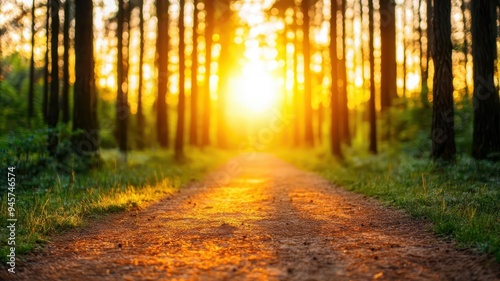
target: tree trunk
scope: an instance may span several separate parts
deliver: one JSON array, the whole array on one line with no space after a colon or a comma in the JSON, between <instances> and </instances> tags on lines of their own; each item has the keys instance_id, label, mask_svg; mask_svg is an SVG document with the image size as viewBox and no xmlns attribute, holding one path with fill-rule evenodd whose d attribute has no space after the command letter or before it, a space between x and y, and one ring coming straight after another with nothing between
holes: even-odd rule
<instances>
[{"instance_id":1,"label":"tree trunk","mask_svg":"<svg viewBox=\"0 0 500 281\"><path fill-rule=\"evenodd\" d=\"M131 0L129 0L125 3L124 10L125 14L124 21L124 33L129 35L125 38L121 38L126 40L124 42L123 65L124 70L123 73L123 84L121 85L126 85L123 90L124 96L124 109L126 112L124 123L124 132L122 133L125 137L124 143L125 151L127 151L129 146L128 142L128 122L130 114L129 95L129 80L130 58L130 52L131 30L131 25L132 5Z\"/></svg>"},{"instance_id":2,"label":"tree trunk","mask_svg":"<svg viewBox=\"0 0 500 281\"><path fill-rule=\"evenodd\" d=\"M178 115L176 132L175 145L175 155L177 159L181 159L184 157L184 153L183 149L184 145L185 102L185 26L184 22L185 0L180 0L179 3L180 7L179 16L179 84L178 107Z\"/></svg>"},{"instance_id":3,"label":"tree trunk","mask_svg":"<svg viewBox=\"0 0 500 281\"><path fill-rule=\"evenodd\" d=\"M168 49L169 45L168 40L168 24L169 16L168 18L169 0L157 0L157 15L158 19L157 38L157 50L156 50L158 73L158 90L156 103L157 115L156 126L157 124L157 137L160 147L164 148L168 147L169 139L167 103L166 97L168 81Z\"/></svg>"},{"instance_id":4,"label":"tree trunk","mask_svg":"<svg viewBox=\"0 0 500 281\"><path fill-rule=\"evenodd\" d=\"M456 151L455 145L454 124L454 117L452 71L452 54L451 31L451 1L447 0L435 1L433 21L434 33L434 47L433 52L435 73L434 76L432 134L432 157L436 160L441 160L450 161L454 160Z\"/></svg>"},{"instance_id":5,"label":"tree trunk","mask_svg":"<svg viewBox=\"0 0 500 281\"><path fill-rule=\"evenodd\" d=\"M211 91L210 81L211 75L212 51L212 39L214 27L214 5L214 1L209 0L205 0L206 17L205 20L205 41L206 45L205 72L205 76L203 98L202 129L201 127L202 137L201 142L202 146L206 146L210 144L210 130L211 108L211 99L210 95Z\"/></svg>"},{"instance_id":6,"label":"tree trunk","mask_svg":"<svg viewBox=\"0 0 500 281\"><path fill-rule=\"evenodd\" d=\"M402 19L403 25L402 36L403 36L402 40L403 62L402 68L403 68L403 78L402 97L405 102L406 101L407 75L407 51L408 45L407 47L406 29L407 21L406 12L405 12L408 7L406 2L402 2L403 8L403 21ZM446 1L448 0L443 0Z\"/></svg>"},{"instance_id":7,"label":"tree trunk","mask_svg":"<svg viewBox=\"0 0 500 281\"><path fill-rule=\"evenodd\" d=\"M365 96L366 88L366 77L365 73L366 59L366 52L365 47L364 40L360 40L361 42L359 50L359 54L361 57L361 63L360 61L361 67L361 79L362 77L361 94ZM364 28L363 19L365 16L363 10L363 0L359 0L359 18L362 32L364 32ZM353 35L355 31L354 27L354 23L353 25ZM355 135L355 130L354 133Z\"/></svg>"},{"instance_id":8,"label":"tree trunk","mask_svg":"<svg viewBox=\"0 0 500 281\"><path fill-rule=\"evenodd\" d=\"M144 54L144 47L145 43L144 38L144 1L140 0L139 5L139 21L140 38L139 61L139 72L138 91L137 114L137 148L140 150L144 149L144 128L145 124L142 101L143 91L143 76Z\"/></svg>"},{"instance_id":9,"label":"tree trunk","mask_svg":"<svg viewBox=\"0 0 500 281\"><path fill-rule=\"evenodd\" d=\"M433 6L434 0L426 0L427 8L426 6L427 14L427 35L428 39L427 58L429 61L433 58L432 54L434 46L434 37L433 16L434 15Z\"/></svg>"},{"instance_id":10,"label":"tree trunk","mask_svg":"<svg viewBox=\"0 0 500 281\"><path fill-rule=\"evenodd\" d=\"M218 112L217 121L217 143L220 148L227 148L227 122L226 108L230 70L231 66L231 39L233 35L232 33L231 16L228 8L225 13L221 17L221 26L224 26L224 30L221 34L220 41L221 48L219 60L218 74L219 78L217 90L218 101L217 114Z\"/></svg>"},{"instance_id":11,"label":"tree trunk","mask_svg":"<svg viewBox=\"0 0 500 281\"><path fill-rule=\"evenodd\" d=\"M339 92L339 102L340 124L340 138L343 143L349 145L351 144L351 136L349 126L349 117L348 100L347 85L347 81L346 58L345 60L346 52L346 0L342 0L342 6L341 6L343 18L342 27L342 59L339 60L337 70L338 68L338 78L340 83Z\"/></svg>"},{"instance_id":12,"label":"tree trunk","mask_svg":"<svg viewBox=\"0 0 500 281\"><path fill-rule=\"evenodd\" d=\"M79 0L75 2L75 11L79 11L75 15L75 69L74 100L73 123L73 131L76 132L82 130L83 132L74 136L72 140L74 149L78 154L87 156L98 152L99 144L99 129L95 109L97 101L95 90L94 75L93 36L93 5L92 0Z\"/></svg>"},{"instance_id":13,"label":"tree trunk","mask_svg":"<svg viewBox=\"0 0 500 281\"><path fill-rule=\"evenodd\" d=\"M69 80L70 76L69 71L69 58L70 40L69 36L70 26L70 14L72 2L71 0L66 0L64 7L64 20L63 33L64 37L63 42L64 49L63 60L63 82L61 102L62 116L62 120L65 124L69 122Z\"/></svg>"},{"instance_id":14,"label":"tree trunk","mask_svg":"<svg viewBox=\"0 0 500 281\"><path fill-rule=\"evenodd\" d=\"M126 161L127 145L127 124L128 118L127 95L128 88L127 81L128 70L127 63L127 57L124 53L127 43L123 37L127 23L127 17L125 9L125 4L123 0L118 0L118 13L117 36L117 87L116 114L117 129L116 134L119 149Z\"/></svg>"},{"instance_id":15,"label":"tree trunk","mask_svg":"<svg viewBox=\"0 0 500 281\"><path fill-rule=\"evenodd\" d=\"M381 32L381 89L381 110L384 112L390 108L392 99L397 97L397 86L396 82L397 78L396 76L397 72L396 55L396 30L395 5L394 1L388 0L380 0Z\"/></svg>"},{"instance_id":16,"label":"tree trunk","mask_svg":"<svg viewBox=\"0 0 500 281\"><path fill-rule=\"evenodd\" d=\"M293 100L290 99L288 87L287 86L290 80L290 78L288 74L288 70L290 63L287 50L289 41L287 37L290 31L290 26L285 19L284 25L284 29L282 33L280 33L278 45L282 47L278 49L279 53L278 60L283 60L282 74L283 76L283 101L280 109L284 112L289 112L291 104L293 104ZM280 141L287 145L292 145L291 139L292 133L292 128L289 126L287 126L280 135Z\"/></svg>"},{"instance_id":17,"label":"tree trunk","mask_svg":"<svg viewBox=\"0 0 500 281\"><path fill-rule=\"evenodd\" d=\"M50 25L49 27L50 21L50 2L53 0L47 0L46 21L46 46L45 55L44 62L45 60L44 69L44 75L43 94L42 109L42 113L43 119L45 123L48 123L48 107L49 85L49 43Z\"/></svg>"},{"instance_id":18,"label":"tree trunk","mask_svg":"<svg viewBox=\"0 0 500 281\"><path fill-rule=\"evenodd\" d=\"M330 102L331 110L331 123L330 138L331 152L334 156L338 157L342 157L339 124L340 117L339 106L338 75L338 62L339 64L337 53L337 28L336 24L337 6L337 0L331 0L330 35L330 46L329 46L331 66L331 104Z\"/></svg>"},{"instance_id":19,"label":"tree trunk","mask_svg":"<svg viewBox=\"0 0 500 281\"><path fill-rule=\"evenodd\" d=\"M31 46L30 69L29 80L28 103L28 121L30 128L31 126L31 119L33 118L34 112L34 106L33 102L34 96L34 57L35 35L35 0L33 0L32 2L32 6L31 39Z\"/></svg>"},{"instance_id":20,"label":"tree trunk","mask_svg":"<svg viewBox=\"0 0 500 281\"><path fill-rule=\"evenodd\" d=\"M421 22L422 24L422 17L420 12L422 3L423 0L419 0L418 11L419 22L418 27L418 31L420 39L419 42L419 47L420 61L421 61L420 65L421 87L421 92L420 96L422 105L425 109L429 107L428 96L429 91L427 82L428 76L429 57L427 55L425 62L425 66L422 62L424 57L423 49L424 41L423 42L424 37ZM429 29L429 26L426 27ZM426 16L429 17L429 15Z\"/></svg>"},{"instance_id":21,"label":"tree trunk","mask_svg":"<svg viewBox=\"0 0 500 281\"><path fill-rule=\"evenodd\" d=\"M465 87L465 96L469 97L469 87L467 79L468 73L467 68L468 64L469 44L467 37L468 30L467 29L467 25L466 14L467 6L465 0L463 0L461 6L462 15L463 19L463 28L464 38L463 45L464 61L465 75L464 79Z\"/></svg>"},{"instance_id":22,"label":"tree trunk","mask_svg":"<svg viewBox=\"0 0 500 281\"><path fill-rule=\"evenodd\" d=\"M298 21L297 12L297 7L294 7L294 19L292 25L294 35L293 42L294 49L293 58L293 75L294 79L293 84L293 110L294 114L293 127L293 144L297 147L300 143L300 133L299 120L300 120L299 116L300 112L299 108L300 104L299 99L299 89L298 84L299 86L298 73L298 50L299 42L297 37L298 35L298 28L297 19Z\"/></svg>"},{"instance_id":23,"label":"tree trunk","mask_svg":"<svg viewBox=\"0 0 500 281\"><path fill-rule=\"evenodd\" d=\"M381 111L382 117L385 122L383 130L382 137L385 140L390 140L391 136L391 123L389 110L393 99L397 97L397 74L396 51L396 29L395 6L394 1L388 0L382 0L380 3L380 13L381 19L380 23L381 43L381 78L380 93Z\"/></svg>"},{"instance_id":24,"label":"tree trunk","mask_svg":"<svg viewBox=\"0 0 500 281\"><path fill-rule=\"evenodd\" d=\"M118 0L117 24L117 28L116 32L117 36L117 87L116 112L116 135L115 135L117 142L121 143L120 142L120 137L121 129L120 122L122 118L118 116L122 109L121 107L123 102L123 69L123 39L124 17L124 0ZM120 149L121 152L121 146Z\"/></svg>"},{"instance_id":25,"label":"tree trunk","mask_svg":"<svg viewBox=\"0 0 500 281\"><path fill-rule=\"evenodd\" d=\"M51 64L51 73L50 94L48 114L48 125L50 129L48 139L48 149L51 156L55 156L58 143L58 136L55 130L58 122L59 112L59 69L58 65L59 61L58 50L58 44L59 26L60 22L59 17L59 2L55 0L50 2L52 11L51 16Z\"/></svg>"},{"instance_id":26,"label":"tree trunk","mask_svg":"<svg viewBox=\"0 0 500 281\"><path fill-rule=\"evenodd\" d=\"M427 29L426 33L427 37L427 43L426 62L426 66L422 73L422 82L423 87L422 91L427 90L427 96L429 91L428 82L428 77L430 61L432 60L433 38L434 38L432 22L433 10L433 0L426 0L426 9L427 25ZM424 106L429 106L428 100L426 95Z\"/></svg>"},{"instance_id":27,"label":"tree trunk","mask_svg":"<svg viewBox=\"0 0 500 281\"><path fill-rule=\"evenodd\" d=\"M193 0L194 9L193 14L193 49L191 57L192 57L191 80L191 105L190 140L190 145L198 145L198 82L197 78L198 74L198 31L198 4L199 0Z\"/></svg>"},{"instance_id":28,"label":"tree trunk","mask_svg":"<svg viewBox=\"0 0 500 281\"><path fill-rule=\"evenodd\" d=\"M370 78L370 89L369 110L369 114L370 132L369 136L370 140L369 151L374 154L378 153L377 152L377 137L376 114L375 94L375 90L374 67L375 69L374 60L374 9L372 1L368 1L369 17L369 48Z\"/></svg>"},{"instance_id":29,"label":"tree trunk","mask_svg":"<svg viewBox=\"0 0 500 281\"><path fill-rule=\"evenodd\" d=\"M309 30L310 26L309 7L309 0L302 0L301 6L303 15L303 45L304 67L304 105L305 137L305 144L309 146L314 146L314 138L312 120L312 93L310 61L311 56L310 49L310 41Z\"/></svg>"},{"instance_id":30,"label":"tree trunk","mask_svg":"<svg viewBox=\"0 0 500 281\"><path fill-rule=\"evenodd\" d=\"M496 9L493 1L483 0L476 0L471 2L472 20L472 40L474 88L474 100L473 145L472 154L475 159L483 159L490 158L496 160L500 160L500 105L498 92L495 88L494 81L495 70L494 65L497 53L496 46Z\"/></svg>"}]
</instances>

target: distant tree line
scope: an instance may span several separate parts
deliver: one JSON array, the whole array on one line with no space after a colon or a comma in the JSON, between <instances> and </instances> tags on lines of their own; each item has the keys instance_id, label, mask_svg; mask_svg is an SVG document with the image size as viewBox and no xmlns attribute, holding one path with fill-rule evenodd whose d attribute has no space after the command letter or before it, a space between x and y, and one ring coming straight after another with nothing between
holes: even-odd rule
<instances>
[{"instance_id":1,"label":"distant tree line","mask_svg":"<svg viewBox=\"0 0 500 281\"><path fill-rule=\"evenodd\" d=\"M317 48L311 40L312 19L328 4L330 29L328 48L325 53L323 75L330 77L329 99L330 125L329 139L332 155L343 158L343 147L351 144L355 122L348 106L347 47L347 10L358 7L362 21L368 21L368 50L361 49L363 65L368 63L369 73L367 115L369 130L367 138L369 151L376 154L379 150L378 139L390 140L393 129L390 111L398 97L398 66L396 58L396 1L380 0L377 11L371 1L367 1L367 15L363 12L364 2L341 0L322 1L314 0L277 0L271 8L277 10L279 16L293 18L290 22L285 20L284 30L294 35L290 38L286 35L282 38L285 48L280 50L285 67L293 68L291 109L297 117L289 130L290 144L312 146L317 142L315 130L321 131L324 102L316 112L313 108L315 79L311 69L312 52ZM183 159L185 143L202 147L212 144L211 128L216 127L217 146L228 148L226 116L229 76L235 48L232 37L236 28L235 13L230 7L236 1L224 0L192 0L192 42L188 42L185 33L186 0L179 0L180 10L176 25L178 29L179 78L176 122L170 122L168 95L169 91L171 34L170 0L155 0L155 7L157 20L156 65L155 131L157 144L164 149L170 146L170 125L175 123L174 152L179 159ZM59 139L58 125L72 123L74 150L81 155L99 155L99 141L98 96L95 79L93 8L93 0L49 0L45 3L33 0L31 11L24 11L20 16L31 14L31 51L27 108L28 125L39 109L49 130L47 148L51 155L56 156ZM414 27L420 38L403 38L403 48L414 48L420 55L421 96L419 107L430 108L428 79L433 61L431 155L434 160L454 161L456 155L455 132L455 109L453 95L451 1L419 0L418 6L403 4L405 9L418 10L418 22ZM498 2L486 0L463 1L461 7L464 33L470 27L472 42L465 33L463 49L467 68L470 45L473 65L473 117L472 156L477 159L499 159L500 147L500 107L498 87L495 83L495 62L497 58ZM114 136L120 151L125 158L130 146L129 127L132 120L136 123L137 149L144 149L144 129L147 125L143 106L144 90L143 68L145 47L144 0L118 0L116 19L117 56L116 75L117 86ZM35 108L35 10L45 8L46 50L44 56L42 98L42 109ZM130 93L129 88L131 19L133 10L139 11L140 48L139 53L139 85L137 93ZM218 34L221 51L218 57L217 115L214 111L211 98L214 34ZM75 52L75 79L72 99L70 93L70 50L73 45ZM190 93L184 88L188 78L186 43L192 44L190 79ZM380 71L375 68L375 33L380 34ZM137 94L136 118L131 120L129 94ZM204 43L204 62L198 62L200 40ZM403 91L406 91L406 52L403 63ZM287 43L293 43L294 47L292 60L286 53ZM202 85L198 80L200 65L205 67ZM63 10L62 45L59 41L61 21L59 16ZM74 19L74 43L70 38L71 23ZM422 10L425 10L427 28L423 28ZM315 113L319 121L317 129L313 128ZM303 73L304 83L298 82L299 72ZM59 47L64 49L61 61L58 52ZM377 23L374 16L376 12L381 16ZM471 14L471 23L467 23L467 13ZM380 74L380 86L374 79ZM465 89L468 96L468 84Z\"/></svg>"}]
</instances>

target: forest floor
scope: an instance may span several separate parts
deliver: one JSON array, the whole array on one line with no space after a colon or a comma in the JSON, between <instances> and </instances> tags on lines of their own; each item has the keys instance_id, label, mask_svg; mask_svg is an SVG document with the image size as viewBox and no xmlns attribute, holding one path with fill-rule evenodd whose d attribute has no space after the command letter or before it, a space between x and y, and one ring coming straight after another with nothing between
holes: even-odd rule
<instances>
[{"instance_id":1,"label":"forest floor","mask_svg":"<svg viewBox=\"0 0 500 281\"><path fill-rule=\"evenodd\" d=\"M400 210L383 206L375 200L334 186L315 174L302 171L270 155L260 154L250 159L244 156L236 158L201 182L190 184L178 192L146 208L110 215L93 220L85 227L54 236L44 249L25 256L16 265L16 274L9 274L5 268L0 268L0 280L280 280L500 280L500 268L494 259L471 250L459 250L453 242L433 235L430 223L412 218Z\"/></svg>"}]
</instances>

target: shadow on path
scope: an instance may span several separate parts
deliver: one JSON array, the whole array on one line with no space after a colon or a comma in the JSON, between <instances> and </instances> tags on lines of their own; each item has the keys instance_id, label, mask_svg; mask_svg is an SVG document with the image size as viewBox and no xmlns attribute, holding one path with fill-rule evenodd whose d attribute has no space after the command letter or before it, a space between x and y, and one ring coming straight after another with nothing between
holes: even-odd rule
<instances>
[{"instance_id":1,"label":"shadow on path","mask_svg":"<svg viewBox=\"0 0 500 281\"><path fill-rule=\"evenodd\" d=\"M202 182L190 185L178 193L152 205L147 209L111 215L93 222L83 229L70 231L54 238L43 251L31 254L18 263L16 276L0 271L0 280L310 280L495 280L500 278L500 270L487 258L468 251L457 251L452 243L435 238L429 230L429 225L421 221L414 220L400 211L384 207L371 199L347 192L328 183L317 175L301 171L271 155L261 154L250 161L242 157L232 160L238 170L223 180L212 175Z\"/></svg>"}]
</instances>

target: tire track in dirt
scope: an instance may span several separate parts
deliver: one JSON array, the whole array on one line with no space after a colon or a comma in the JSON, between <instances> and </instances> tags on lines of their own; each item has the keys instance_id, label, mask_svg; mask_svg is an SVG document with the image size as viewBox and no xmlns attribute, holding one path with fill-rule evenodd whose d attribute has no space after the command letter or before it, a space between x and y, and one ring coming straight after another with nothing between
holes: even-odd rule
<instances>
[{"instance_id":1,"label":"tire track in dirt","mask_svg":"<svg viewBox=\"0 0 500 281\"><path fill-rule=\"evenodd\" d=\"M44 250L26 256L17 264L18 273L14 276L2 268L0 280L310 280L500 280L500 268L492 259L472 252L456 250L453 243L437 238L431 233L429 224L412 218L400 211L384 207L374 200L339 189L316 175L302 171L270 155L260 154L250 160L246 157L235 158L240 172L222 185L210 180L188 186L180 192L145 209L110 215L99 220L91 221L87 227L54 237Z\"/></svg>"}]
</instances>

